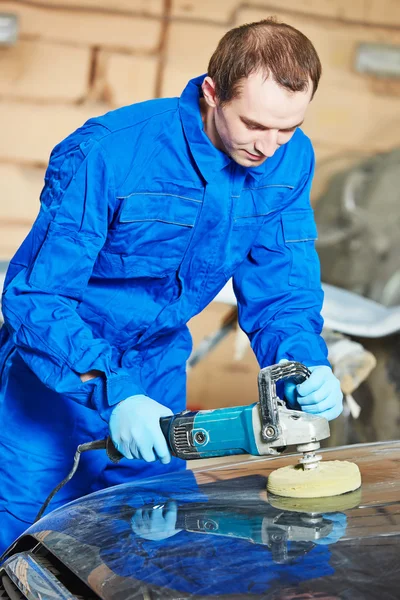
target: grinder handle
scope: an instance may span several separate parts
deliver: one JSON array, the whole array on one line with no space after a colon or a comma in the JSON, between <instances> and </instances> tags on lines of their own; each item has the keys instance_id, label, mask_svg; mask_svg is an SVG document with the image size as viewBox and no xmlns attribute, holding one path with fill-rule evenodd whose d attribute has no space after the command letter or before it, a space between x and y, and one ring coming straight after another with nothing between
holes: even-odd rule
<instances>
[{"instance_id":1,"label":"grinder handle","mask_svg":"<svg viewBox=\"0 0 400 600\"><path fill-rule=\"evenodd\" d=\"M261 369L258 376L259 401L261 421L261 434L262 440L266 443L270 443L278 439L280 433L280 429L278 409L276 387L277 382L283 380L292 379L297 383L301 383L307 379L311 374L308 368L301 363L294 361L288 361L287 363L281 364L277 364Z\"/></svg>"},{"instance_id":2,"label":"grinder handle","mask_svg":"<svg viewBox=\"0 0 400 600\"><path fill-rule=\"evenodd\" d=\"M118 463L124 456L115 446L110 436L108 436L105 445L108 458L114 463ZM169 442L169 434L170 426L173 416L160 418L160 426L164 436L166 439L168 446L171 452L171 448Z\"/></svg>"}]
</instances>

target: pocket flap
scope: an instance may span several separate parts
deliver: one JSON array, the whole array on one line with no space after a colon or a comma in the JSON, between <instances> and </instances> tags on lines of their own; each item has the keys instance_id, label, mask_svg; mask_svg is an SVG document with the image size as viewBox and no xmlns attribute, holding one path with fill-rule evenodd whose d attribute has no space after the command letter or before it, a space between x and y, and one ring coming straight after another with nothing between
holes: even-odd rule
<instances>
[{"instance_id":1,"label":"pocket flap","mask_svg":"<svg viewBox=\"0 0 400 600\"><path fill-rule=\"evenodd\" d=\"M317 228L315 223L313 210L302 210L290 211L281 213L284 238L286 243L310 241L316 240L318 237Z\"/></svg>"},{"instance_id":2,"label":"pocket flap","mask_svg":"<svg viewBox=\"0 0 400 600\"><path fill-rule=\"evenodd\" d=\"M195 223L199 208L202 203L200 200L196 200L186 197L163 193L144 193L138 192L132 194L124 199L119 219L120 223L156 221L188 227L193 227Z\"/></svg>"}]
</instances>

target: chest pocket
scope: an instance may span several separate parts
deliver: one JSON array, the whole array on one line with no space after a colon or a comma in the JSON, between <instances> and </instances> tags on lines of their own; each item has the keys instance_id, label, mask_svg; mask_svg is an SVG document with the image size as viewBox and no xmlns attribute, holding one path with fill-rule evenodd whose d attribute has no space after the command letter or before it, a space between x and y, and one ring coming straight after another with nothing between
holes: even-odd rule
<instances>
[{"instance_id":1,"label":"chest pocket","mask_svg":"<svg viewBox=\"0 0 400 600\"><path fill-rule=\"evenodd\" d=\"M114 226L110 229L104 249L107 255L108 260L112 262L114 269L121 269L128 275L161 277L177 269L182 261L191 239L196 221L202 205L202 201L185 196L165 193L137 192L123 199L121 210Z\"/></svg>"},{"instance_id":2,"label":"chest pocket","mask_svg":"<svg viewBox=\"0 0 400 600\"><path fill-rule=\"evenodd\" d=\"M312 209L306 209L283 212L281 216L284 240L285 244L291 255L291 262L289 274L289 284L296 287L304 287L315 288L320 286L320 272L318 256L315 247L315 241L318 237Z\"/></svg>"},{"instance_id":3,"label":"chest pocket","mask_svg":"<svg viewBox=\"0 0 400 600\"><path fill-rule=\"evenodd\" d=\"M240 196L233 196L233 222L231 234L229 242L229 271L227 275L232 275L235 269L248 255L261 227L269 215L280 209L286 203L293 188L292 186L271 184L263 186L259 188L244 188Z\"/></svg>"}]
</instances>

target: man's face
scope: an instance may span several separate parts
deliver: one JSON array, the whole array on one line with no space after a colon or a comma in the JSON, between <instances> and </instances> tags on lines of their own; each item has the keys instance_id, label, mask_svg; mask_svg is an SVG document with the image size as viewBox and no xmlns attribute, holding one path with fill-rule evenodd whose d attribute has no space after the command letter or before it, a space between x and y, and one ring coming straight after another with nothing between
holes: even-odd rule
<instances>
[{"instance_id":1,"label":"man's face","mask_svg":"<svg viewBox=\"0 0 400 600\"><path fill-rule=\"evenodd\" d=\"M301 92L292 92L280 86L270 76L266 79L262 73L258 72L243 80L239 96L221 107L214 95L215 104L214 109L215 145L225 152L237 163L245 167L257 166L262 164L266 159L272 157L276 150L291 139L297 127L302 124L312 93L312 86L311 81L307 91Z\"/></svg>"}]
</instances>

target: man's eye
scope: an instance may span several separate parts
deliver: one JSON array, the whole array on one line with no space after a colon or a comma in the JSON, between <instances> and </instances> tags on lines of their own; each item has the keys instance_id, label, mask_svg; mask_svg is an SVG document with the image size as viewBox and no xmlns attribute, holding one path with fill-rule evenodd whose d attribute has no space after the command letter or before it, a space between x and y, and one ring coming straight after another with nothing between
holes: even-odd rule
<instances>
[{"instance_id":1,"label":"man's eye","mask_svg":"<svg viewBox=\"0 0 400 600\"><path fill-rule=\"evenodd\" d=\"M267 130L258 126L251 125L247 125L247 128L251 130L261 131L265 131Z\"/></svg>"}]
</instances>

